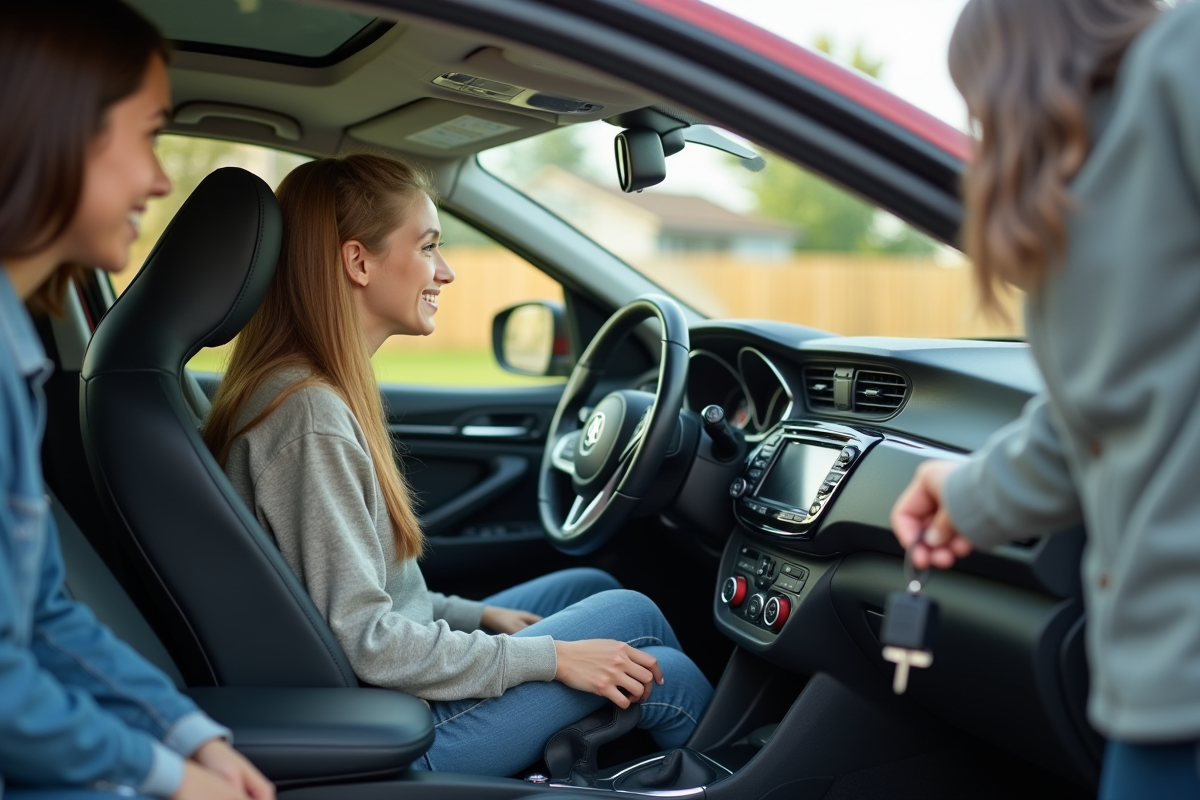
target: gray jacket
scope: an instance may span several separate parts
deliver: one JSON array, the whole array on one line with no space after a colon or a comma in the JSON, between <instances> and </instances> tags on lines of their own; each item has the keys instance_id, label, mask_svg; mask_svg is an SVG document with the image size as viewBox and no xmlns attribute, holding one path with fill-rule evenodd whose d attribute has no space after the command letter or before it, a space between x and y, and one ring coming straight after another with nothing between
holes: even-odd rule
<instances>
[{"instance_id":1,"label":"gray jacket","mask_svg":"<svg viewBox=\"0 0 1200 800\"><path fill-rule=\"evenodd\" d=\"M373 685L404 690L429 701L493 697L522 682L553 680L557 669L555 646L550 636L513 637L487 634L478 629L483 604L428 591L416 561L397 561L391 523L363 432L346 403L331 389L309 385L294 392L262 422L233 442L226 467L230 480L274 539L339 641L359 678ZM306 373L283 371L269 378L251 398L238 421L239 427L255 417L288 386Z\"/></svg>"},{"instance_id":2,"label":"gray jacket","mask_svg":"<svg viewBox=\"0 0 1200 800\"><path fill-rule=\"evenodd\" d=\"M1045 393L1031 401L1020 419L1001 431L948 480L946 506L958 529L980 547L1054 532L1082 519L1089 533L1083 567L1092 681L1088 712L1094 725L1109 737L1129 741L1162 741L1200 738L1200 4L1168 12L1134 43L1118 76L1108 122L1072 188L1077 205L1068 222L1068 255L1028 302L1027 335L1046 382Z\"/></svg>"}]
</instances>

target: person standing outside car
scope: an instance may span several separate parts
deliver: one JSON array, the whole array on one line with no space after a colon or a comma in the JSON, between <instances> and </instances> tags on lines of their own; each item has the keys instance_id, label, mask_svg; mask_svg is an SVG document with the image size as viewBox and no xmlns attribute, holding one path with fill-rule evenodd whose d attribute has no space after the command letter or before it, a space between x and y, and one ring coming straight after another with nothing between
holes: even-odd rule
<instances>
[{"instance_id":1,"label":"person standing outside car","mask_svg":"<svg viewBox=\"0 0 1200 800\"><path fill-rule=\"evenodd\" d=\"M994 280L1004 280L1026 290L1027 338L1046 385L1017 421L1002 429L964 463L925 462L893 508L892 523L901 545L912 548L913 565L947 568L976 548L1053 533L1083 521L1088 533L1082 575L1091 681L1088 709L1091 723L1109 739L1101 778L1101 798L1200 797L1200 490L1200 82L1200 4L1163 11L1152 0L973 0L964 8L950 44L950 69L980 136L965 182L965 241L986 298L994 298Z\"/></svg>"},{"instance_id":2,"label":"person standing outside car","mask_svg":"<svg viewBox=\"0 0 1200 800\"><path fill-rule=\"evenodd\" d=\"M0 266L0 527L0 793L14 800L60 797L152 795L156 797L271 800L275 791L262 775L224 741L230 733L197 709L163 674L99 624L91 612L66 594L57 533L44 496L39 451L47 411L42 388L49 366L27 310L52 312L60 308L72 279L84 264L115 272L124 267L147 199L165 195L171 186L154 153L155 138L170 110L165 42L153 26L116 0L46 0L0 4Z\"/></svg>"}]
</instances>

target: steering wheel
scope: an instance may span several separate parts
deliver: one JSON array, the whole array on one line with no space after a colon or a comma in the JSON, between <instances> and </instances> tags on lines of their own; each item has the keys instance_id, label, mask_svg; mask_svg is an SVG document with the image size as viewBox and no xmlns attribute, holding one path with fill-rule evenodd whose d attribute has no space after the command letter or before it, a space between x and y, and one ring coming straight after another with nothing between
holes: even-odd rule
<instances>
[{"instance_id":1,"label":"steering wheel","mask_svg":"<svg viewBox=\"0 0 1200 800\"><path fill-rule=\"evenodd\" d=\"M539 513L550 543L563 552L580 556L599 548L627 520L650 489L677 430L686 387L690 346L686 318L677 303L667 296L648 293L614 313L591 341L571 374L550 425L539 477ZM607 394L581 422L581 413L619 345L639 324L653 316L660 322L661 353L656 391L618 390ZM574 498L570 499L558 472L570 475Z\"/></svg>"}]
</instances>

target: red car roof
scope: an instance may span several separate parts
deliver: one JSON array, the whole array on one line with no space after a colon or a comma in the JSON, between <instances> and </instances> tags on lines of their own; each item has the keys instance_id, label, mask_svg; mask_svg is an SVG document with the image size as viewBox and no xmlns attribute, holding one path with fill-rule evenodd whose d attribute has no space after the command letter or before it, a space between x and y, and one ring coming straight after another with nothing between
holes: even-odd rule
<instances>
[{"instance_id":1,"label":"red car roof","mask_svg":"<svg viewBox=\"0 0 1200 800\"><path fill-rule=\"evenodd\" d=\"M813 80L907 130L962 161L968 160L972 143L967 135L921 109L900 98L863 76L780 36L699 0L638 0L643 4L680 19L754 52L784 67Z\"/></svg>"}]
</instances>

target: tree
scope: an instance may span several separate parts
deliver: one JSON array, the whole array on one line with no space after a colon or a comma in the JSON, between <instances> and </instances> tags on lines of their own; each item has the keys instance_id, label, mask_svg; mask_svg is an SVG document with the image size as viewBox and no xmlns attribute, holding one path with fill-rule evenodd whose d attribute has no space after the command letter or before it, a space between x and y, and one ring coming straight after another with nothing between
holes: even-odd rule
<instances>
[{"instance_id":1,"label":"tree","mask_svg":"<svg viewBox=\"0 0 1200 800\"><path fill-rule=\"evenodd\" d=\"M504 159L495 159L490 165L504 177L519 183L519 176L532 176L543 166L553 165L585 177L592 177L589 167L587 147L581 140L576 126L570 125L560 127L539 135L500 147Z\"/></svg>"},{"instance_id":2,"label":"tree","mask_svg":"<svg viewBox=\"0 0 1200 800\"><path fill-rule=\"evenodd\" d=\"M800 168L785 159L767 154L767 168L753 175L749 184L756 197L756 211L762 215L796 226L801 232L796 249L813 251L929 254L935 249L934 243L923 235L825 179ZM867 57L860 43L844 60L857 70L877 79L882 75L883 62ZM831 56L835 53L834 41L828 36L819 36L814 43L815 49Z\"/></svg>"}]
</instances>

